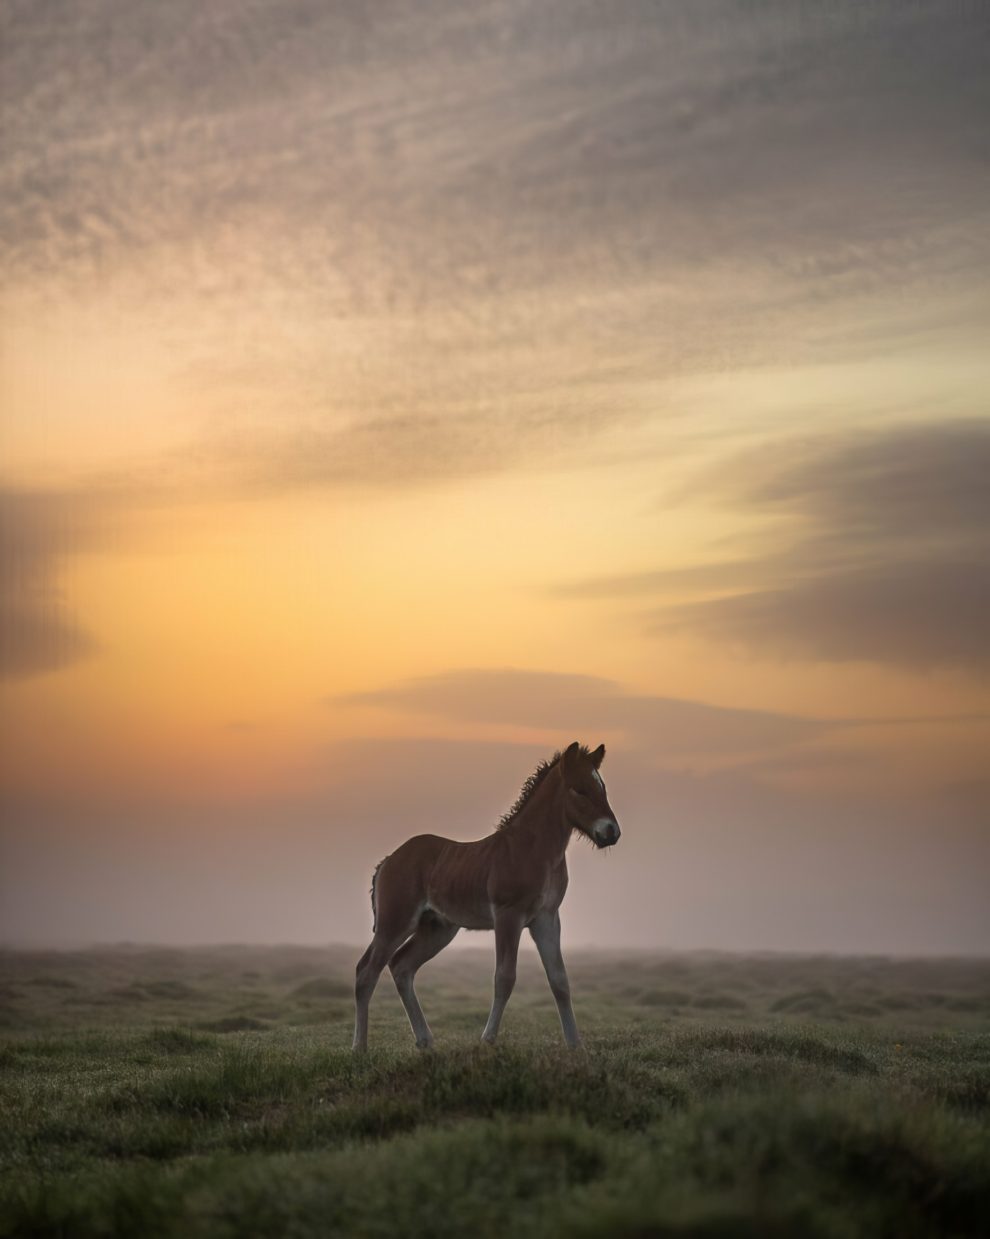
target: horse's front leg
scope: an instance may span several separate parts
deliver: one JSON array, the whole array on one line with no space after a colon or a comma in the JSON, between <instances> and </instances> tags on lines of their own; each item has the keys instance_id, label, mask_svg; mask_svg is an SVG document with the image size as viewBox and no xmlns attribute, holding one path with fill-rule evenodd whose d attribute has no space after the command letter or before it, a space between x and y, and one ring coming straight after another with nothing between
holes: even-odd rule
<instances>
[{"instance_id":1,"label":"horse's front leg","mask_svg":"<svg viewBox=\"0 0 990 1239\"><path fill-rule=\"evenodd\" d=\"M564 1038L569 1047L576 1048L581 1044L571 1002L569 983L560 948L560 922L559 911L539 915L530 925L530 933L538 949L557 1008Z\"/></svg>"},{"instance_id":2,"label":"horse's front leg","mask_svg":"<svg viewBox=\"0 0 990 1239\"><path fill-rule=\"evenodd\" d=\"M495 970L493 1002L482 1040L490 1044L495 1043L504 1009L515 984L518 949L523 927L523 919L518 913L508 910L499 910L495 915L496 966Z\"/></svg>"}]
</instances>

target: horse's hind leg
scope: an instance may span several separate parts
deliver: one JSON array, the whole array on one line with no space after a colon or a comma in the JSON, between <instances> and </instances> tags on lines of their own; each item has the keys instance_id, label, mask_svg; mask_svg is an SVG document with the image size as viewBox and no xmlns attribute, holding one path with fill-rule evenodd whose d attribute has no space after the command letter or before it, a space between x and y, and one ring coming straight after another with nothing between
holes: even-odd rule
<instances>
[{"instance_id":1,"label":"horse's hind leg","mask_svg":"<svg viewBox=\"0 0 990 1239\"><path fill-rule=\"evenodd\" d=\"M422 872L424 861L421 855L423 839L418 838L409 841L383 861L376 871L372 892L372 899L375 916L375 934L371 944L357 965L355 984L355 1028L353 1046L354 1050L365 1050L367 1046L369 1004L382 971L395 952L416 930L426 903Z\"/></svg>"},{"instance_id":2,"label":"horse's hind leg","mask_svg":"<svg viewBox=\"0 0 990 1239\"><path fill-rule=\"evenodd\" d=\"M406 1011L418 1048L429 1048L433 1042L433 1037L414 990L414 978L419 968L448 945L457 934L459 927L439 917L434 912L426 912L421 918L415 933L389 960L389 967L398 992Z\"/></svg>"},{"instance_id":3,"label":"horse's hind leg","mask_svg":"<svg viewBox=\"0 0 990 1239\"><path fill-rule=\"evenodd\" d=\"M412 931L413 925L411 920L401 931L387 935L379 927L373 940L356 967L355 990L355 1028L352 1048L357 1051L367 1050L369 1004L381 973L391 956Z\"/></svg>"}]
</instances>

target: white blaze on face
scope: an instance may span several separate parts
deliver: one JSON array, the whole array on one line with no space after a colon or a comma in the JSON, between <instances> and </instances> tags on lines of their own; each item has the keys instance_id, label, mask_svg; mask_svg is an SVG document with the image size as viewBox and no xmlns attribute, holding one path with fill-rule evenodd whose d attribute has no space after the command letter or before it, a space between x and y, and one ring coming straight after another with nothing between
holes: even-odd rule
<instances>
[{"instance_id":1,"label":"white blaze on face","mask_svg":"<svg viewBox=\"0 0 990 1239\"><path fill-rule=\"evenodd\" d=\"M597 770L593 770L592 773L593 777L603 792L605 790L603 781L600 775Z\"/></svg>"}]
</instances>

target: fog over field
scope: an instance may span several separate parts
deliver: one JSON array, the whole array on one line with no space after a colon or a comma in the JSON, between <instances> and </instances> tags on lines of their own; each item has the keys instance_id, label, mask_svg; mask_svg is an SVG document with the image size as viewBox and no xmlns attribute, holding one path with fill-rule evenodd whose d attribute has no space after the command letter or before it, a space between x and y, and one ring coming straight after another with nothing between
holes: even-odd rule
<instances>
[{"instance_id":1,"label":"fog over field","mask_svg":"<svg viewBox=\"0 0 990 1239\"><path fill-rule=\"evenodd\" d=\"M362 950L371 935L370 878L376 862L412 833L439 832L466 839L486 834L514 795L539 750L524 746L400 740L346 745L333 756L335 781L305 804L288 791L271 802L236 807L181 804L125 817L92 819L73 805L19 838L12 829L6 836L1 922L7 943L59 945L128 940L182 944L246 941L345 943ZM576 838L569 848L570 885L562 911L565 944L584 947L642 946L927 954L987 953L988 943L986 828L963 812L945 820L931 802L872 801L763 787L737 774L667 773L619 747L602 768L624 833L617 847L603 855ZM491 945L490 936L463 931L452 947ZM437 789L437 769L446 763L453 771L450 784Z\"/></svg>"}]
</instances>

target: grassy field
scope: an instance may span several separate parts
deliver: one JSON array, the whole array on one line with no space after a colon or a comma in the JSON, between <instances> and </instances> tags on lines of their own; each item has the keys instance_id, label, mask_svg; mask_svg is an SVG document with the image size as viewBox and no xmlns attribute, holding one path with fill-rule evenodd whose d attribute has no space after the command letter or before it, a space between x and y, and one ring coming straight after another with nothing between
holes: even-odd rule
<instances>
[{"instance_id":1,"label":"grassy field","mask_svg":"<svg viewBox=\"0 0 990 1239\"><path fill-rule=\"evenodd\" d=\"M419 990L438 1041L434 1053L417 1053L387 974L372 1005L372 1052L362 1060L350 1055L352 950L240 947L182 950L122 948L71 953L7 952L0 957L0 1234L23 1236L507 1236L985 1236L990 1230L990 962L691 955L575 955L568 961L586 1050L563 1049L551 1000L534 956L526 954L498 1049L477 1045L488 1004L491 950L450 951L422 972Z\"/></svg>"}]
</instances>

